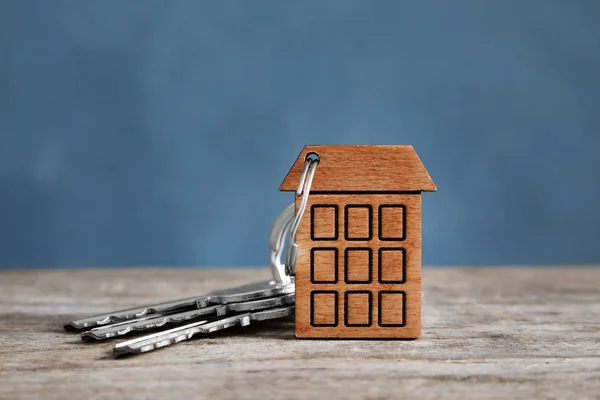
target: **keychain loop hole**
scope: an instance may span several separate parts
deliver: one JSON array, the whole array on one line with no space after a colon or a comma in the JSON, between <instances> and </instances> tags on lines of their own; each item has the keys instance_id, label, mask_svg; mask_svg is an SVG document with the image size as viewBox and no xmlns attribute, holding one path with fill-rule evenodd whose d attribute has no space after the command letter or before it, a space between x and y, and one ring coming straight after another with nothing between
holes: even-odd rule
<instances>
[{"instance_id":1,"label":"keychain loop hole","mask_svg":"<svg viewBox=\"0 0 600 400\"><path fill-rule=\"evenodd\" d=\"M320 156L315 152L310 152L306 154L305 161L316 161L318 164L320 161Z\"/></svg>"},{"instance_id":2,"label":"keychain loop hole","mask_svg":"<svg viewBox=\"0 0 600 400\"><path fill-rule=\"evenodd\" d=\"M306 188L306 189L310 190L310 184L306 182L307 176L311 176L315 173L309 171L309 167L314 166L315 170L321 160L318 154L314 152L309 152L305 158L305 163L303 169L301 173L300 179L298 187L296 191L296 196L301 196ZM312 182L312 176L311 178Z\"/></svg>"}]
</instances>

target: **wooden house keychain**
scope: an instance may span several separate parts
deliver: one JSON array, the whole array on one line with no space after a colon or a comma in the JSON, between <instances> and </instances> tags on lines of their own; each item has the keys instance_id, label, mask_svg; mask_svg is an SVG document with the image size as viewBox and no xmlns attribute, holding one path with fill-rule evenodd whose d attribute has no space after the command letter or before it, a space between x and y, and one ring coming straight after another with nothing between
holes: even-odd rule
<instances>
[{"instance_id":1,"label":"wooden house keychain","mask_svg":"<svg viewBox=\"0 0 600 400\"><path fill-rule=\"evenodd\" d=\"M280 186L281 191L296 191L296 215L291 232L286 263L286 273L295 276L295 334L300 338L418 338L421 331L421 191L437 191L435 186L412 146L306 146L303 150Z\"/></svg>"},{"instance_id":2,"label":"wooden house keychain","mask_svg":"<svg viewBox=\"0 0 600 400\"><path fill-rule=\"evenodd\" d=\"M146 352L177 343L199 335L267 320L281 319L295 314L295 333L298 338L390 338L406 339L419 337L421 329L421 192L437 190L412 146L340 146L306 146L281 184L280 191L296 191L295 201L281 213L274 223L269 240L272 279L217 291L195 297L110 312L65 323L65 329L79 331L83 340L101 340L117 338L136 332L149 331L153 333L115 344L113 351L116 356ZM285 264L280 261L286 236L288 244Z\"/></svg>"}]
</instances>

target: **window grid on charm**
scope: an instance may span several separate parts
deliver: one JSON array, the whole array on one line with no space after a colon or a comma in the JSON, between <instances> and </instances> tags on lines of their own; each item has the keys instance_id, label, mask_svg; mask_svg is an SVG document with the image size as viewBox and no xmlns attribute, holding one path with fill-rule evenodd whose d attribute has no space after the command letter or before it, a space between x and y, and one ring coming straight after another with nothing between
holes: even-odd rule
<instances>
[{"instance_id":1,"label":"window grid on charm","mask_svg":"<svg viewBox=\"0 0 600 400\"><path fill-rule=\"evenodd\" d=\"M310 282L315 285L326 284L337 284L339 280L339 267L343 267L343 282L349 284L363 284L367 287L374 282L382 284L404 284L406 280L406 270L407 256L405 247L393 246L370 246L312 247L310 253ZM406 292L398 290L382 290L376 291L366 290L315 290L311 292L311 325L315 327L337 327L341 320L345 327L371 327L374 319L379 327L403 327L406 323ZM374 239L373 226L377 228L376 237L380 242L401 242L406 239L406 206L399 204L380 204L375 215L371 204L348 204L343 206L343 221L339 221L339 206L334 204L317 204L311 206L311 239L315 241L337 241L342 233L344 242L369 242ZM374 297L377 302L377 310L373 308ZM343 253L343 263L339 262ZM343 316L337 313L343 311Z\"/></svg>"}]
</instances>

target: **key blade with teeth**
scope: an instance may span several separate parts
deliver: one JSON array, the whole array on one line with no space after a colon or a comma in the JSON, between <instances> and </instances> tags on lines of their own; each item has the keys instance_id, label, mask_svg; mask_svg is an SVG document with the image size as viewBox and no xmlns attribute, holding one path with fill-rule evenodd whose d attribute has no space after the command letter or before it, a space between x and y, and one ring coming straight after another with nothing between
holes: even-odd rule
<instances>
[{"instance_id":1,"label":"key blade with teeth","mask_svg":"<svg viewBox=\"0 0 600 400\"><path fill-rule=\"evenodd\" d=\"M284 284L278 283L272 280L256 282L236 287L215 291L205 295L187 298L122 310L71 321L63 325L66 330L87 330L97 327L126 321L154 314L163 314L188 311L198 308L208 307L211 305L224 304L248 301L280 295L289 294L294 292L294 284Z\"/></svg>"},{"instance_id":2,"label":"key blade with teeth","mask_svg":"<svg viewBox=\"0 0 600 400\"><path fill-rule=\"evenodd\" d=\"M195 322L168 330L134 339L117 344L114 348L114 354L116 357L125 355L136 354L147 352L160 348L175 344L182 341L188 340L197 335L202 334L207 334L236 326L248 326L254 321L262 321L283 318L294 314L294 306L289 306L259 311L246 313L223 318L214 321L204 320Z\"/></svg>"},{"instance_id":3,"label":"key blade with teeth","mask_svg":"<svg viewBox=\"0 0 600 400\"><path fill-rule=\"evenodd\" d=\"M242 313L290 305L294 303L294 293L281 296L262 299L239 303L234 303L223 305L217 305L178 313L163 315L149 316L95 328L81 334L82 340L103 340L126 335L130 333L144 331L161 327L171 324L183 322L211 315L222 317L234 313Z\"/></svg>"},{"instance_id":4,"label":"key blade with teeth","mask_svg":"<svg viewBox=\"0 0 600 400\"><path fill-rule=\"evenodd\" d=\"M184 310L197 308L201 300L199 297L192 297L190 298L175 300L167 302L120 310L68 322L63 325L66 330L83 330L109 324L121 322L150 315Z\"/></svg>"},{"instance_id":5,"label":"key blade with teeth","mask_svg":"<svg viewBox=\"0 0 600 400\"><path fill-rule=\"evenodd\" d=\"M84 331L81 335L82 340L86 341L91 340L103 340L126 335L130 333L149 330L161 327L168 324L181 323L190 320L196 319L203 316L216 315L220 314L219 308L226 307L217 305L209 307L165 315L159 314L107 325L94 328L88 331Z\"/></svg>"}]
</instances>

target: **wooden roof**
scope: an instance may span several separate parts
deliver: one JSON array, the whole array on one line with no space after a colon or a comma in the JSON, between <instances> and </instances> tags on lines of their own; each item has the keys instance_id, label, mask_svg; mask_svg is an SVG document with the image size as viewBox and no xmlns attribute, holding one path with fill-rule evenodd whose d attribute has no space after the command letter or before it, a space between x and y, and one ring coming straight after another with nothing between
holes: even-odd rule
<instances>
[{"instance_id":1,"label":"wooden roof","mask_svg":"<svg viewBox=\"0 0 600 400\"><path fill-rule=\"evenodd\" d=\"M325 191L329 192L344 191L382 191L386 192L415 191L436 191L437 188L411 145L307 145L303 149L280 186L280 191L295 191L298 186L299 180L307 154L316 153L320 159L312 184L311 191Z\"/></svg>"}]
</instances>

